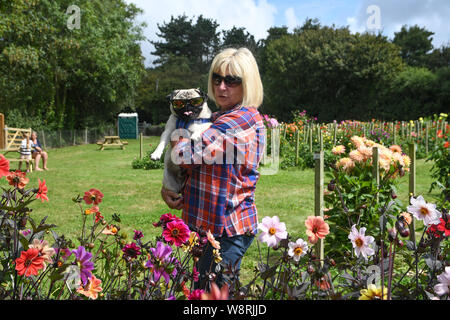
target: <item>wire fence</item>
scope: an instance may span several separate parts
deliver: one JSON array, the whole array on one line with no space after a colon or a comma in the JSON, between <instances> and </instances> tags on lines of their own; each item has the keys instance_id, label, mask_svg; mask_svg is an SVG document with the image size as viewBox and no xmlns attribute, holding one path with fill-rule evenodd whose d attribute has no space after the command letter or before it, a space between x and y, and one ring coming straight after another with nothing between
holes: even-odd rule
<instances>
[{"instance_id":1,"label":"wire fence","mask_svg":"<svg viewBox=\"0 0 450 320\"><path fill-rule=\"evenodd\" d=\"M61 130L53 131L41 130L37 130L38 138L44 149L60 148L68 146L80 145L85 144L91 144L95 143L100 140L102 140L104 136L108 136L117 135L117 126L112 126L110 127L106 127L101 129L97 128L89 128L78 130Z\"/></svg>"},{"instance_id":2,"label":"wire fence","mask_svg":"<svg viewBox=\"0 0 450 320\"><path fill-rule=\"evenodd\" d=\"M106 136L118 136L118 130L116 125L110 125L112 126L101 128L88 128L77 130L59 130L55 131L41 130L36 130L38 138L44 149L60 148L68 146L87 144L93 144L102 140ZM138 125L138 137L141 132L145 136L160 135L164 129L164 124L156 125L151 125L145 122L140 122Z\"/></svg>"}]
</instances>

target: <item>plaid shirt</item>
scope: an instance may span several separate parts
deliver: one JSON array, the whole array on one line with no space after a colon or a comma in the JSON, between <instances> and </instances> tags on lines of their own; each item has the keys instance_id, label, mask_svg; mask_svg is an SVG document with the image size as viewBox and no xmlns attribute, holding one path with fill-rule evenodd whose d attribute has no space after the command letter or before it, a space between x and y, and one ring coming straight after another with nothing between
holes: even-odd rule
<instances>
[{"instance_id":1,"label":"plaid shirt","mask_svg":"<svg viewBox=\"0 0 450 320\"><path fill-rule=\"evenodd\" d=\"M257 212L254 195L256 184L260 175L257 170L265 144L264 125L260 114L257 109L238 106L233 109L222 113L213 114L213 123L211 127L202 133L200 142L195 144L189 140L183 140L176 145L173 152L182 156L181 166L187 169L188 175L183 193L184 203L182 217L192 230L201 231L211 231L214 236L222 236L225 231L228 236L247 234L257 234ZM213 163L211 159L216 159Z\"/></svg>"}]
</instances>

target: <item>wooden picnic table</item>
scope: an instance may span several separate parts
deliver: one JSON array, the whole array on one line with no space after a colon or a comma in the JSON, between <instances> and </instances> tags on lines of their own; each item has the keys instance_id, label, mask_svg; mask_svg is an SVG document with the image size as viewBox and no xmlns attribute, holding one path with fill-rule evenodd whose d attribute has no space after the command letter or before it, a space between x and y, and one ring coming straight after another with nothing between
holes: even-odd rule
<instances>
[{"instance_id":1,"label":"wooden picnic table","mask_svg":"<svg viewBox=\"0 0 450 320\"><path fill-rule=\"evenodd\" d=\"M123 147L129 143L126 141L121 141L119 136L105 136L103 142L98 142L96 143L100 146L100 150L102 150L106 147L113 146L120 146L121 150L125 148Z\"/></svg>"}]
</instances>

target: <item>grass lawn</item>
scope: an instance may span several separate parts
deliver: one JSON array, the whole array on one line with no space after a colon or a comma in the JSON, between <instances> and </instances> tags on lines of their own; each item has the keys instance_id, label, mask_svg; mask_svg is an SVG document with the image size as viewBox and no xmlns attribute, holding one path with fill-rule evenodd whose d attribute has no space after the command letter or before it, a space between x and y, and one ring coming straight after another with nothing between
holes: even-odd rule
<instances>
[{"instance_id":1,"label":"grass lawn","mask_svg":"<svg viewBox=\"0 0 450 320\"><path fill-rule=\"evenodd\" d=\"M82 220L79 207L71 200L78 195L83 196L84 192L92 188L97 188L104 193L103 201L99 206L102 214L109 222L113 213L119 214L122 220L121 229L131 240L134 229L142 230L145 236L144 240L149 240L160 233L160 229L153 227L152 223L157 221L160 215L171 211L162 199L160 193L163 170L152 170L132 169L131 164L133 159L139 156L139 141L130 139L124 151L117 147L108 147L101 152L96 144L82 145L48 150L50 171L34 172L27 175L30 179L29 187L37 187L38 183L37 178L45 179L48 187L49 202L34 201L31 205L33 218L38 221L48 215L47 223L58 225L55 231L75 241L80 234ZM265 216L278 215L288 228L288 232L294 237L305 237L304 221L308 215L314 215L314 170L294 170L280 170L278 174L261 176L256 189L256 203L260 220ZM432 164L419 159L417 166L416 188L417 194L421 194L430 202L436 194L429 195L428 190L432 180L429 175ZM244 280L251 276L252 271L257 264L258 254L256 240L242 262ZM408 174L401 180L399 197L406 205L408 202ZM159 141L159 137L144 137L144 153L151 148L149 144L156 145ZM8 188L7 179L0 179L0 186ZM181 211L171 210L176 216L181 216ZM14 170L18 164L12 164Z\"/></svg>"}]
</instances>

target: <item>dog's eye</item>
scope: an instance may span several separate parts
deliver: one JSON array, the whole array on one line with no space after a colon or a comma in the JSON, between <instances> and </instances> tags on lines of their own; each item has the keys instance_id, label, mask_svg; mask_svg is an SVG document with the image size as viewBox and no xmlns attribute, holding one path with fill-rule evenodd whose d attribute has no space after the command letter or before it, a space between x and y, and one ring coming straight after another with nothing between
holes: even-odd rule
<instances>
[{"instance_id":1,"label":"dog's eye","mask_svg":"<svg viewBox=\"0 0 450 320\"><path fill-rule=\"evenodd\" d=\"M197 97L199 98L195 98L191 99L190 104L193 106L197 107L202 105L204 100L203 99L202 97Z\"/></svg>"},{"instance_id":2,"label":"dog's eye","mask_svg":"<svg viewBox=\"0 0 450 320\"><path fill-rule=\"evenodd\" d=\"M182 100L173 100L172 103L173 108L177 109L182 108L186 105L186 102Z\"/></svg>"}]
</instances>

